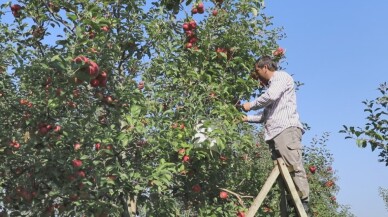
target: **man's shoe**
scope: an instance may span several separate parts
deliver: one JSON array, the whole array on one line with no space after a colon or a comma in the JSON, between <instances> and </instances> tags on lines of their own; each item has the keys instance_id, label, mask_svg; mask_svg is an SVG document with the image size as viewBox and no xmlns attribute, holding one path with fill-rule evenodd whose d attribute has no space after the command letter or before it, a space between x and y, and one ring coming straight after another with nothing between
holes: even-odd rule
<instances>
[{"instance_id":1,"label":"man's shoe","mask_svg":"<svg viewBox=\"0 0 388 217\"><path fill-rule=\"evenodd\" d=\"M302 201L302 204L305 211L307 215L307 217L308 217L312 216L310 215L310 211L308 203L308 201Z\"/></svg>"}]
</instances>

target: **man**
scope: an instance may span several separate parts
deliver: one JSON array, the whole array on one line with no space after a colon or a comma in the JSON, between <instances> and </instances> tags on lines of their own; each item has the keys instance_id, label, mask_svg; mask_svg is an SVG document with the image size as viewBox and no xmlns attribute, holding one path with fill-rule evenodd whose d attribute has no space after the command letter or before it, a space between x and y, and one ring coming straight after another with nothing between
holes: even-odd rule
<instances>
[{"instance_id":1,"label":"man","mask_svg":"<svg viewBox=\"0 0 388 217\"><path fill-rule=\"evenodd\" d=\"M256 61L252 77L256 78L268 88L265 92L253 101L243 104L244 111L256 110L264 108L263 111L256 115L244 116L242 121L254 123L264 123L264 134L266 142L268 143L272 153L272 159L276 159L281 156L287 166L292 166L295 172L293 178L294 183L301 196L302 203L307 213L308 211L309 187L303 163L301 138L304 131L297 111L296 96L293 78L284 71L278 71L277 63L268 56L263 56Z\"/></svg>"}]
</instances>

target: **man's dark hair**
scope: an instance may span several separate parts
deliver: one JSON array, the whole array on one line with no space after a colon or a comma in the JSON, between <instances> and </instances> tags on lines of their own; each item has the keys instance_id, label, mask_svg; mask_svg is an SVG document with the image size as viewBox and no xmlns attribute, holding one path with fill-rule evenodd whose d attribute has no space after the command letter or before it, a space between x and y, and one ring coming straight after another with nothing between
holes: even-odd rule
<instances>
[{"instance_id":1,"label":"man's dark hair","mask_svg":"<svg viewBox=\"0 0 388 217\"><path fill-rule=\"evenodd\" d=\"M269 56L261 56L263 57L259 57L256 61L255 65L260 68L264 68L262 67L267 66L270 71L276 71L278 68L277 63Z\"/></svg>"}]
</instances>

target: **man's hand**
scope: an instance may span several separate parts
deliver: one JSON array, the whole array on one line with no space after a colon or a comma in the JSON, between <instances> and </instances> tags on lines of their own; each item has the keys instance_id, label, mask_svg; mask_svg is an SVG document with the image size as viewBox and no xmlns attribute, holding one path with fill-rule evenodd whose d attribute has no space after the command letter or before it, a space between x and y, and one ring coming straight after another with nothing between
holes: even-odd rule
<instances>
[{"instance_id":1,"label":"man's hand","mask_svg":"<svg viewBox=\"0 0 388 217\"><path fill-rule=\"evenodd\" d=\"M250 111L251 107L250 103L248 102L246 103L244 103L243 106L243 110L247 112L248 111Z\"/></svg>"},{"instance_id":2,"label":"man's hand","mask_svg":"<svg viewBox=\"0 0 388 217\"><path fill-rule=\"evenodd\" d=\"M243 122L248 122L248 117L247 116L243 116L242 119Z\"/></svg>"}]
</instances>

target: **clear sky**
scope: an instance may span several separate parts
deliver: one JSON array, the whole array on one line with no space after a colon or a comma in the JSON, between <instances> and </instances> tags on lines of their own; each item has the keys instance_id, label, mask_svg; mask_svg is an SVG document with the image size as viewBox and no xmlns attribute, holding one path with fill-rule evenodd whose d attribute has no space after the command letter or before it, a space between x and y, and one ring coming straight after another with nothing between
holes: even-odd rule
<instances>
[{"instance_id":1,"label":"clear sky","mask_svg":"<svg viewBox=\"0 0 388 217\"><path fill-rule=\"evenodd\" d=\"M312 129L304 135L304 143L308 144L315 135L320 135L329 131L331 135L327 144L330 151L334 156L334 167L339 178L340 191L336 198L338 202L351 206L351 212L358 217L387 217L388 213L383 201L378 192L378 186L388 188L388 167L378 161L378 152L371 152L370 146L364 149L358 148L353 140L344 140L345 135L337 132L342 129L342 125L364 126L366 114L363 112L364 106L361 102L367 99L373 99L381 95L377 89L380 83L388 80L388 70L386 66L388 59L388 1L384 0L363 1L359 0L329 0L323 1L301 0L294 1L274 0L267 0L264 12L274 17L273 21L275 26L283 26L287 37L278 43L286 49L287 65L283 65L289 73L294 74L295 79L305 83L298 92L298 108L302 121L308 123Z\"/></svg>"}]
</instances>

